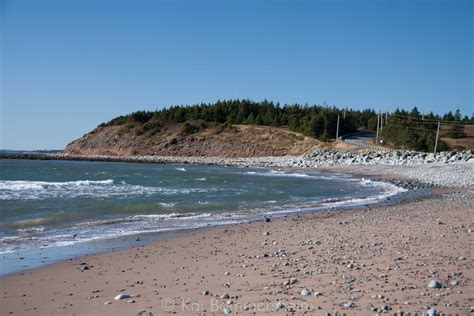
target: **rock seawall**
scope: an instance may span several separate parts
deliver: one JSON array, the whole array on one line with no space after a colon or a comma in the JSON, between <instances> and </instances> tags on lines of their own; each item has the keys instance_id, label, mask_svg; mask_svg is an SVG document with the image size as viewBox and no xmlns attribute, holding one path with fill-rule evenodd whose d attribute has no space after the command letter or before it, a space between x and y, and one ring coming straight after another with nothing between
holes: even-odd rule
<instances>
[{"instance_id":1,"label":"rock seawall","mask_svg":"<svg viewBox=\"0 0 474 316\"><path fill-rule=\"evenodd\" d=\"M472 151L448 152L441 152L437 154L413 151L395 150L371 150L349 151L342 151L317 149L307 154L303 155L293 163L293 166L302 167L337 166L338 165L404 165L417 164L440 163L448 163L474 161L474 154Z\"/></svg>"}]
</instances>

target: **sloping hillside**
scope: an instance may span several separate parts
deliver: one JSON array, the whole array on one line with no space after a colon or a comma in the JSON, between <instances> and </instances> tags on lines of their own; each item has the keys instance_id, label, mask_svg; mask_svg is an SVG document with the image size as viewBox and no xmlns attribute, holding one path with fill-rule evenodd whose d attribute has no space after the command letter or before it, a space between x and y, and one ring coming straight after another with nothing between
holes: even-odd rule
<instances>
[{"instance_id":1,"label":"sloping hillside","mask_svg":"<svg viewBox=\"0 0 474 316\"><path fill-rule=\"evenodd\" d=\"M141 124L112 125L100 126L89 133L67 145L65 149L65 153L88 155L117 155L121 156L140 155L175 156L240 157L250 157L296 155L304 153L321 144L318 140L280 127L275 127L251 125L234 125L228 126L220 124L210 124L200 121L178 123L146 129Z\"/></svg>"},{"instance_id":2,"label":"sloping hillside","mask_svg":"<svg viewBox=\"0 0 474 316\"><path fill-rule=\"evenodd\" d=\"M464 137L458 138L451 138L446 135L446 133L442 133L442 135L441 139L447 143L449 148L452 150L474 150L474 125L464 125L463 128Z\"/></svg>"}]
</instances>

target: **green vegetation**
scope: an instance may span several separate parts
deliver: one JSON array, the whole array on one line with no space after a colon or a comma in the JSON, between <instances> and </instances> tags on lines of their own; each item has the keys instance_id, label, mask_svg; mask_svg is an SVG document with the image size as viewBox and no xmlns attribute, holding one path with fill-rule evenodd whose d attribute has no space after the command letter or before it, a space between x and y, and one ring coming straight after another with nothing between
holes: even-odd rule
<instances>
[{"instance_id":1,"label":"green vegetation","mask_svg":"<svg viewBox=\"0 0 474 316\"><path fill-rule=\"evenodd\" d=\"M466 135L464 132L464 128L461 124L461 122L467 122L470 120L466 117L463 118L465 119L461 119L461 115L459 110L455 110L457 111L453 117L451 112L448 112L446 119L448 121L453 124L451 124L451 126L448 131L447 136L451 138L455 138L456 139L465 137Z\"/></svg>"},{"instance_id":2,"label":"green vegetation","mask_svg":"<svg viewBox=\"0 0 474 316\"><path fill-rule=\"evenodd\" d=\"M336 138L337 117L340 116L339 135L365 130L376 130L377 122L377 115L375 111L370 109L364 110L342 109L318 105L282 105L265 100L260 102L248 100L225 100L210 104L203 103L190 106L174 106L154 111L140 111L115 118L107 123L101 124L101 126L121 125L132 125L137 136L147 133L151 135L159 132L164 126L175 123L182 123L181 135L185 136L193 134L206 127L208 123L220 127L230 127L234 124L263 125L279 127L286 127L293 131L325 141ZM462 121L458 110L455 116L450 112L442 117L432 114L422 116L415 107L411 112L397 110L393 113L388 114L387 124L383 127L383 136L386 141L398 147L426 151L430 151L434 146L434 134L436 130L436 120L472 122L466 116ZM458 128L453 128L452 134L462 138L463 125ZM446 144L440 142L438 146L441 150L446 148Z\"/></svg>"},{"instance_id":3,"label":"green vegetation","mask_svg":"<svg viewBox=\"0 0 474 316\"><path fill-rule=\"evenodd\" d=\"M383 127L383 131L382 135L386 141L391 142L395 147L400 148L414 149L420 151L434 151L436 133L438 126L438 121L441 121L443 126L448 126L446 136L452 138L461 138L466 136L464 133L464 124L474 123L471 117L471 120L466 116L462 119L459 109L454 116L450 111L443 116L439 116L432 113L426 115L422 115L415 106L410 112L397 109L395 112L388 115L387 125ZM438 150L442 151L448 149L447 144L440 140L438 143Z\"/></svg>"}]
</instances>

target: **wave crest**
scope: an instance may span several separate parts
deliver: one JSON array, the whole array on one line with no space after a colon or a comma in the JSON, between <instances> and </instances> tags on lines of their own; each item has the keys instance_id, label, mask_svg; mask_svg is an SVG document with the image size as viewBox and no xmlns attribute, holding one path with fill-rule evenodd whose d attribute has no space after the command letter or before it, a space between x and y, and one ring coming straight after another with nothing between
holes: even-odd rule
<instances>
[{"instance_id":1,"label":"wave crest","mask_svg":"<svg viewBox=\"0 0 474 316\"><path fill-rule=\"evenodd\" d=\"M116 184L111 178L106 180L83 180L63 182L29 181L0 181L0 200L30 200L52 198L73 198L83 196L100 198L109 197L123 197L137 195L149 195L160 194L169 195L198 193L205 193L218 190L215 188L208 189L192 188L182 188L178 189L158 187L149 187L140 185L128 184L122 181Z\"/></svg>"}]
</instances>

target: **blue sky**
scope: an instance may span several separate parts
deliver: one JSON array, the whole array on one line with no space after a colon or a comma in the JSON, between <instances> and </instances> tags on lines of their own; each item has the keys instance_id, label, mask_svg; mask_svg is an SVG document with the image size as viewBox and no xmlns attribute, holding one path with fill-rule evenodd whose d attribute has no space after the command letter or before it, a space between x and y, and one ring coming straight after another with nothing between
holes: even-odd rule
<instances>
[{"instance_id":1,"label":"blue sky","mask_svg":"<svg viewBox=\"0 0 474 316\"><path fill-rule=\"evenodd\" d=\"M424 111L442 112L459 108L466 114L474 113L473 80L473 1L251 1L126 1L98 0L26 1L0 0L1 66L0 148L17 149L63 148L69 141L79 137L99 124L116 116L141 109L150 110L170 105L208 102L229 98L267 99L287 103L327 104L345 107L392 110L397 107L410 108L415 105Z\"/></svg>"}]
</instances>

